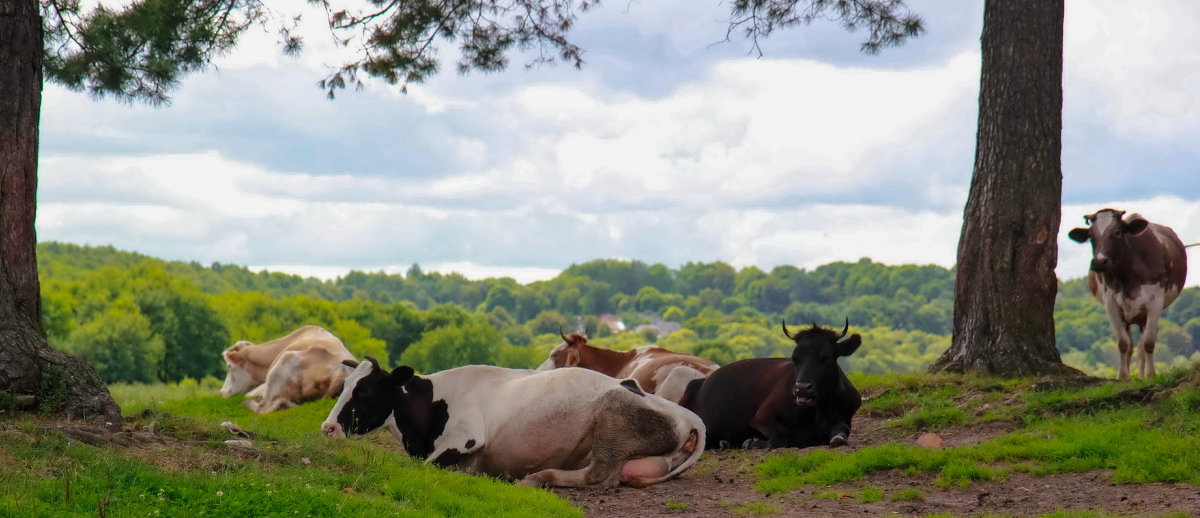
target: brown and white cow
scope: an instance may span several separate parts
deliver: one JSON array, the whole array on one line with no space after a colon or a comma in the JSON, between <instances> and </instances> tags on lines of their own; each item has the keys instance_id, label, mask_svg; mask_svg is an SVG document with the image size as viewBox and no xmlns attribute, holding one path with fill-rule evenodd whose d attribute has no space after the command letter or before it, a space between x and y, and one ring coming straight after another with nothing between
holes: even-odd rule
<instances>
[{"instance_id":1,"label":"brown and white cow","mask_svg":"<svg viewBox=\"0 0 1200 518\"><path fill-rule=\"evenodd\" d=\"M1171 228L1148 221L1135 213L1123 218L1126 212L1107 208L1083 217L1090 227L1073 229L1068 233L1071 239L1080 243L1091 241L1093 253L1088 279L1089 289L1105 308L1110 323L1116 335L1120 355L1119 380L1128 380L1132 353L1130 326L1136 324L1140 328L1139 349L1139 372L1142 379L1156 375L1153 357L1159 319L1164 309L1178 297L1185 282L1187 265L1184 245Z\"/></svg>"},{"instance_id":2,"label":"brown and white cow","mask_svg":"<svg viewBox=\"0 0 1200 518\"><path fill-rule=\"evenodd\" d=\"M610 350L589 345L585 336L578 333L562 336L564 341L552 350L547 360L540 365L538 370L546 370L564 367L581 367L597 371L615 378L634 379L643 390L677 403L682 399L687 386L692 380L704 378L718 368L717 364L707 359L670 351L656 346L648 345L627 351Z\"/></svg>"},{"instance_id":3,"label":"brown and white cow","mask_svg":"<svg viewBox=\"0 0 1200 518\"><path fill-rule=\"evenodd\" d=\"M322 327L308 324L285 336L256 345L246 341L239 341L223 352L228 374L220 393L224 397L244 393L252 387L257 387L247 395L253 398L245 403L248 407L260 413L266 413L318 399L335 397L340 393L344 378L351 370L341 363L354 358L339 339Z\"/></svg>"},{"instance_id":4,"label":"brown and white cow","mask_svg":"<svg viewBox=\"0 0 1200 518\"><path fill-rule=\"evenodd\" d=\"M388 372L368 357L353 370L346 380L345 389L322 426L323 433L336 437L367 433L384 426L401 440L407 454L441 466L454 466L475 473L520 480L523 485L580 487L628 485L642 487L670 479L692 466L702 454L706 427L696 414L658 396L641 391L631 380L618 380L584 368L540 371L471 365L421 376L405 365Z\"/></svg>"}]
</instances>

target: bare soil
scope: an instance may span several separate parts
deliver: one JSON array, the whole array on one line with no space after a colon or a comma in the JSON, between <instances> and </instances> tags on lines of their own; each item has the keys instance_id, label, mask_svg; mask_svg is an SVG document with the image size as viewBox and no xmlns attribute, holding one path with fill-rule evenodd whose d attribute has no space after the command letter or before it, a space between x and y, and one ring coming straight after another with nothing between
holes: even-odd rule
<instances>
[{"instance_id":1,"label":"bare soil","mask_svg":"<svg viewBox=\"0 0 1200 518\"><path fill-rule=\"evenodd\" d=\"M1038 477L1013 472L1004 482L979 482L964 488L937 488L931 475L909 476L901 471L875 472L861 481L829 487L807 486L781 494L765 495L754 490L756 465L769 453L796 450L729 450L706 452L702 459L679 478L644 489L623 487L602 489L555 489L556 493L580 506L589 517L644 518L676 516L750 516L766 514L774 516L924 516L937 513L959 516L1001 515L1006 516L1035 516L1059 510L1088 510L1126 516L1158 516L1176 512L1200 517L1200 487L1166 483L1115 485L1109 472L1099 471ZM856 418L849 450L892 442L915 444L918 434L903 433L883 426L883 419ZM952 428L939 433L947 447L976 444L1013 431L1014 425L1007 423L989 423L977 426ZM879 501L864 504L858 495L864 487L880 488L886 495ZM917 489L924 499L912 501L890 499L902 489Z\"/></svg>"}]
</instances>

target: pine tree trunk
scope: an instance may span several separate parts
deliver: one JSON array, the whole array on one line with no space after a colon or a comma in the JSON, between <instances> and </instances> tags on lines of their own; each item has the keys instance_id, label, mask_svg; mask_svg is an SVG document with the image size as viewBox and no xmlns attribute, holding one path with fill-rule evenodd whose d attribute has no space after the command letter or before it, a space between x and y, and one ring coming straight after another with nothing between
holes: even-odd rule
<instances>
[{"instance_id":1,"label":"pine tree trunk","mask_svg":"<svg viewBox=\"0 0 1200 518\"><path fill-rule=\"evenodd\" d=\"M1063 364L1055 345L1053 310L1056 292L1057 237L1061 214L1061 151L1064 0L986 0L982 41L982 70L975 165L958 248L952 347L930 367L932 371L971 372L1008 376L1077 373Z\"/></svg>"},{"instance_id":2,"label":"pine tree trunk","mask_svg":"<svg viewBox=\"0 0 1200 518\"><path fill-rule=\"evenodd\" d=\"M116 424L120 422L119 409L93 369L78 358L49 347L41 326L40 296L36 265L35 211L39 116L42 79L42 29L38 0L0 0L0 393L18 397L22 401L75 418L96 418Z\"/></svg>"}]
</instances>

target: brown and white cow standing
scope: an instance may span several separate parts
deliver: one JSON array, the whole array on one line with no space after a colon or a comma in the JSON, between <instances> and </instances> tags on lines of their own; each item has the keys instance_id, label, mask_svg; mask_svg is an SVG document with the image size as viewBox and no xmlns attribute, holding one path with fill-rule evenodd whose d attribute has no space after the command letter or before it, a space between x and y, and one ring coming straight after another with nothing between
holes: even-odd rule
<instances>
[{"instance_id":1,"label":"brown and white cow standing","mask_svg":"<svg viewBox=\"0 0 1200 518\"><path fill-rule=\"evenodd\" d=\"M1128 380L1132 353L1130 326L1137 324L1141 332L1139 340L1139 374L1143 379L1155 375L1153 356L1159 319L1164 309L1178 297L1185 283L1187 267L1185 247L1172 229L1149 221L1134 213L1122 219L1126 212L1107 208L1083 217L1090 227L1073 229L1068 233L1071 239L1080 243L1092 241L1093 257L1088 277L1089 289L1105 308L1110 323L1115 333L1121 357L1118 380Z\"/></svg>"},{"instance_id":2,"label":"brown and white cow standing","mask_svg":"<svg viewBox=\"0 0 1200 518\"><path fill-rule=\"evenodd\" d=\"M223 353L227 369L227 376L220 393L224 397L242 393L256 386L248 395L258 400L248 400L245 405L259 413L266 413L318 399L335 397L340 393L345 376L352 370L341 363L354 358L339 339L327 330L317 325L306 325L283 337L256 345L246 341L237 342Z\"/></svg>"}]
</instances>

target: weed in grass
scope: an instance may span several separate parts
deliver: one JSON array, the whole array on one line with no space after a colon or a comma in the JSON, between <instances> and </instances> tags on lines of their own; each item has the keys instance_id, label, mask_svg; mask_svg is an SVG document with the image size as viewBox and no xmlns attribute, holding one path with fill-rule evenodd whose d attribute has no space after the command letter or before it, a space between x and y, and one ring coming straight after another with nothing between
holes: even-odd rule
<instances>
[{"instance_id":1,"label":"weed in grass","mask_svg":"<svg viewBox=\"0 0 1200 518\"><path fill-rule=\"evenodd\" d=\"M65 372L58 365L49 365L42 373L42 377L38 389L38 410L45 414L55 413L62 409L66 403L67 391L67 381Z\"/></svg>"},{"instance_id":2,"label":"weed in grass","mask_svg":"<svg viewBox=\"0 0 1200 518\"><path fill-rule=\"evenodd\" d=\"M894 501L924 501L924 494L919 490L914 488L905 488L893 492L888 499Z\"/></svg>"},{"instance_id":3,"label":"weed in grass","mask_svg":"<svg viewBox=\"0 0 1200 518\"><path fill-rule=\"evenodd\" d=\"M883 499L885 494L882 489L868 486L859 491L858 496L859 500L863 503L871 503L879 501Z\"/></svg>"},{"instance_id":4,"label":"weed in grass","mask_svg":"<svg viewBox=\"0 0 1200 518\"><path fill-rule=\"evenodd\" d=\"M833 500L835 501L841 498L838 492L830 490L824 490L816 493L812 495L812 498L820 500Z\"/></svg>"},{"instance_id":5,"label":"weed in grass","mask_svg":"<svg viewBox=\"0 0 1200 518\"><path fill-rule=\"evenodd\" d=\"M780 512L780 508L771 504L763 502L744 502L733 510L734 516L756 516L772 514Z\"/></svg>"},{"instance_id":6,"label":"weed in grass","mask_svg":"<svg viewBox=\"0 0 1200 518\"><path fill-rule=\"evenodd\" d=\"M667 502L666 506L668 510L687 510L690 508L689 504L681 502L674 501L672 500Z\"/></svg>"}]
</instances>

